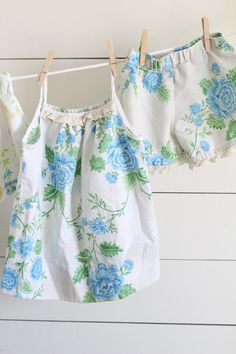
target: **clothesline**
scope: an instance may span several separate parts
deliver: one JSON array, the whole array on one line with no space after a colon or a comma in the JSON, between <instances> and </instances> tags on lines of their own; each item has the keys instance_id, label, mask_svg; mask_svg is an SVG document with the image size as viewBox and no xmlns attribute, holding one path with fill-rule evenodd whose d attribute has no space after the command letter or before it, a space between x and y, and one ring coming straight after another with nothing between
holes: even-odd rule
<instances>
[{"instance_id":1,"label":"clothesline","mask_svg":"<svg viewBox=\"0 0 236 354\"><path fill-rule=\"evenodd\" d=\"M48 72L47 76L53 75L71 72L90 69L103 67L111 65L110 64L110 62L104 62L106 63L95 64L84 66L61 70L53 71ZM29 79L38 77L38 72L37 74L33 74L21 76L16 76L12 77L12 80L18 80L25 79ZM151 55L160 54L170 51L174 49L174 47L173 47L171 48L170 48L154 52L150 53ZM116 61L117 63L118 64L125 61L127 57L125 59L121 59Z\"/></svg>"},{"instance_id":2,"label":"clothesline","mask_svg":"<svg viewBox=\"0 0 236 354\"><path fill-rule=\"evenodd\" d=\"M52 71L48 72L48 76L66 73L77 71L92 69L97 68L105 67L110 65L110 62L104 62L106 63L95 64L67 69L62 70ZM16 76L12 77L12 80L19 80L26 79L37 78L39 74L38 72L37 74L33 74L20 76ZM166 49L149 53L149 54L154 55L159 54L163 54L166 52L172 51L176 47L173 47ZM127 57L125 59L121 59L116 61L117 65L118 64L125 61ZM236 34L236 32L233 32L226 36L229 37Z\"/></svg>"}]
</instances>

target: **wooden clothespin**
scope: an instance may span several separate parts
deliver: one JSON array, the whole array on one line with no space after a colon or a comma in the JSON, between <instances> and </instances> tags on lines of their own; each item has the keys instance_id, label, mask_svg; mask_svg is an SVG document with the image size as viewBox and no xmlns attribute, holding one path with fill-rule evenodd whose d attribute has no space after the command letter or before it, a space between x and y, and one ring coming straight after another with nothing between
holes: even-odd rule
<instances>
[{"instance_id":1,"label":"wooden clothespin","mask_svg":"<svg viewBox=\"0 0 236 354\"><path fill-rule=\"evenodd\" d=\"M111 69L114 77L116 77L118 72L117 69L116 60L114 52L112 40L108 40L110 41L107 41L107 45L109 56L109 60L111 65Z\"/></svg>"},{"instance_id":2,"label":"wooden clothespin","mask_svg":"<svg viewBox=\"0 0 236 354\"><path fill-rule=\"evenodd\" d=\"M144 65L145 63L145 56L147 48L147 44L148 30L146 29L144 29L142 33L140 45L139 52L140 50L140 58L139 62L140 66Z\"/></svg>"},{"instance_id":3,"label":"wooden clothespin","mask_svg":"<svg viewBox=\"0 0 236 354\"><path fill-rule=\"evenodd\" d=\"M204 17L200 20L202 20L203 38L203 40L206 52L210 53L210 38L209 25L209 21L207 17Z\"/></svg>"},{"instance_id":4,"label":"wooden clothespin","mask_svg":"<svg viewBox=\"0 0 236 354\"><path fill-rule=\"evenodd\" d=\"M39 73L38 80L39 85L41 85L43 84L49 69L49 65L50 65L53 59L55 54L53 50L49 50L47 57L43 65L41 72Z\"/></svg>"}]
</instances>

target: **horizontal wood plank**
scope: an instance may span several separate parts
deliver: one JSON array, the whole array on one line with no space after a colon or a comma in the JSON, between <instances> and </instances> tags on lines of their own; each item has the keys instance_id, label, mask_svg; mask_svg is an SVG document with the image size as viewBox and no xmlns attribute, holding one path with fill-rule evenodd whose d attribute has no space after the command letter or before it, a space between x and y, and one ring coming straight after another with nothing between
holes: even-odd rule
<instances>
[{"instance_id":1,"label":"horizontal wood plank","mask_svg":"<svg viewBox=\"0 0 236 354\"><path fill-rule=\"evenodd\" d=\"M128 354L168 354L200 354L204 353L211 354L235 354L236 342L236 327L221 327L187 326L135 325L105 324L52 323L24 322L6 322L2 321L0 325L1 340L0 345L0 352L3 354L15 354L17 349L17 353L31 354L33 349L33 354L63 354L66 352L72 354L76 354L80 352L88 354L121 354L119 353Z\"/></svg>"},{"instance_id":2,"label":"horizontal wood plank","mask_svg":"<svg viewBox=\"0 0 236 354\"><path fill-rule=\"evenodd\" d=\"M236 276L236 262L173 261L161 261L161 280L125 299L113 302L90 304L78 304L66 302L54 301L49 301L17 300L7 295L0 294L0 319L58 320L95 321L147 322L166 323L236 324ZM1 262L1 269L4 263Z\"/></svg>"}]
</instances>

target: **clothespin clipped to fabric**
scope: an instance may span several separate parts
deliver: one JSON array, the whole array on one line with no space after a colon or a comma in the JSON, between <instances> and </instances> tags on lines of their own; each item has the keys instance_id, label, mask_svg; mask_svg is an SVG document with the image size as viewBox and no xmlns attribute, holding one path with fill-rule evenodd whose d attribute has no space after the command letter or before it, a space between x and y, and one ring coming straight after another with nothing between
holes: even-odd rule
<instances>
[{"instance_id":1,"label":"clothespin clipped to fabric","mask_svg":"<svg viewBox=\"0 0 236 354\"><path fill-rule=\"evenodd\" d=\"M39 73L38 80L39 85L41 85L43 84L49 69L49 67L55 55L55 52L53 50L49 50L48 54L42 68L41 72Z\"/></svg>"},{"instance_id":2,"label":"clothespin clipped to fabric","mask_svg":"<svg viewBox=\"0 0 236 354\"><path fill-rule=\"evenodd\" d=\"M145 56L147 48L148 29L144 29L142 33L140 45L139 52L140 50L140 58L139 62L140 66L144 65L145 63Z\"/></svg>"},{"instance_id":3,"label":"clothespin clipped to fabric","mask_svg":"<svg viewBox=\"0 0 236 354\"><path fill-rule=\"evenodd\" d=\"M207 17L204 17L200 20L202 20L203 38L204 45L206 52L208 52L209 54L210 50L210 38L209 25L209 21Z\"/></svg>"},{"instance_id":4,"label":"clothespin clipped to fabric","mask_svg":"<svg viewBox=\"0 0 236 354\"><path fill-rule=\"evenodd\" d=\"M113 76L116 77L118 72L117 69L116 59L115 57L113 45L112 40L108 40L110 41L107 41L107 45L109 56L109 61L110 63Z\"/></svg>"}]
</instances>

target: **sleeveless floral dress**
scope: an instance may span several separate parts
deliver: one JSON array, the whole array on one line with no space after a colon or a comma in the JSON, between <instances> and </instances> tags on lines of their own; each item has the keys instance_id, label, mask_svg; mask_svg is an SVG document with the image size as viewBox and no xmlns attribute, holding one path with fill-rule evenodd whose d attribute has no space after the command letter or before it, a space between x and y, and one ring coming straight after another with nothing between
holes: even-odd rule
<instances>
[{"instance_id":1,"label":"sleeveless floral dress","mask_svg":"<svg viewBox=\"0 0 236 354\"><path fill-rule=\"evenodd\" d=\"M11 218L5 265L1 284L4 293L23 299L57 299L75 302L95 302L119 300L159 280L159 240L155 217L148 169L145 157L145 141L133 131L125 116L115 91L114 79L111 74L111 97L100 104L78 109L58 107L47 103L47 79L41 89L40 100L34 117L23 138L22 146L21 166Z\"/></svg>"}]
</instances>

